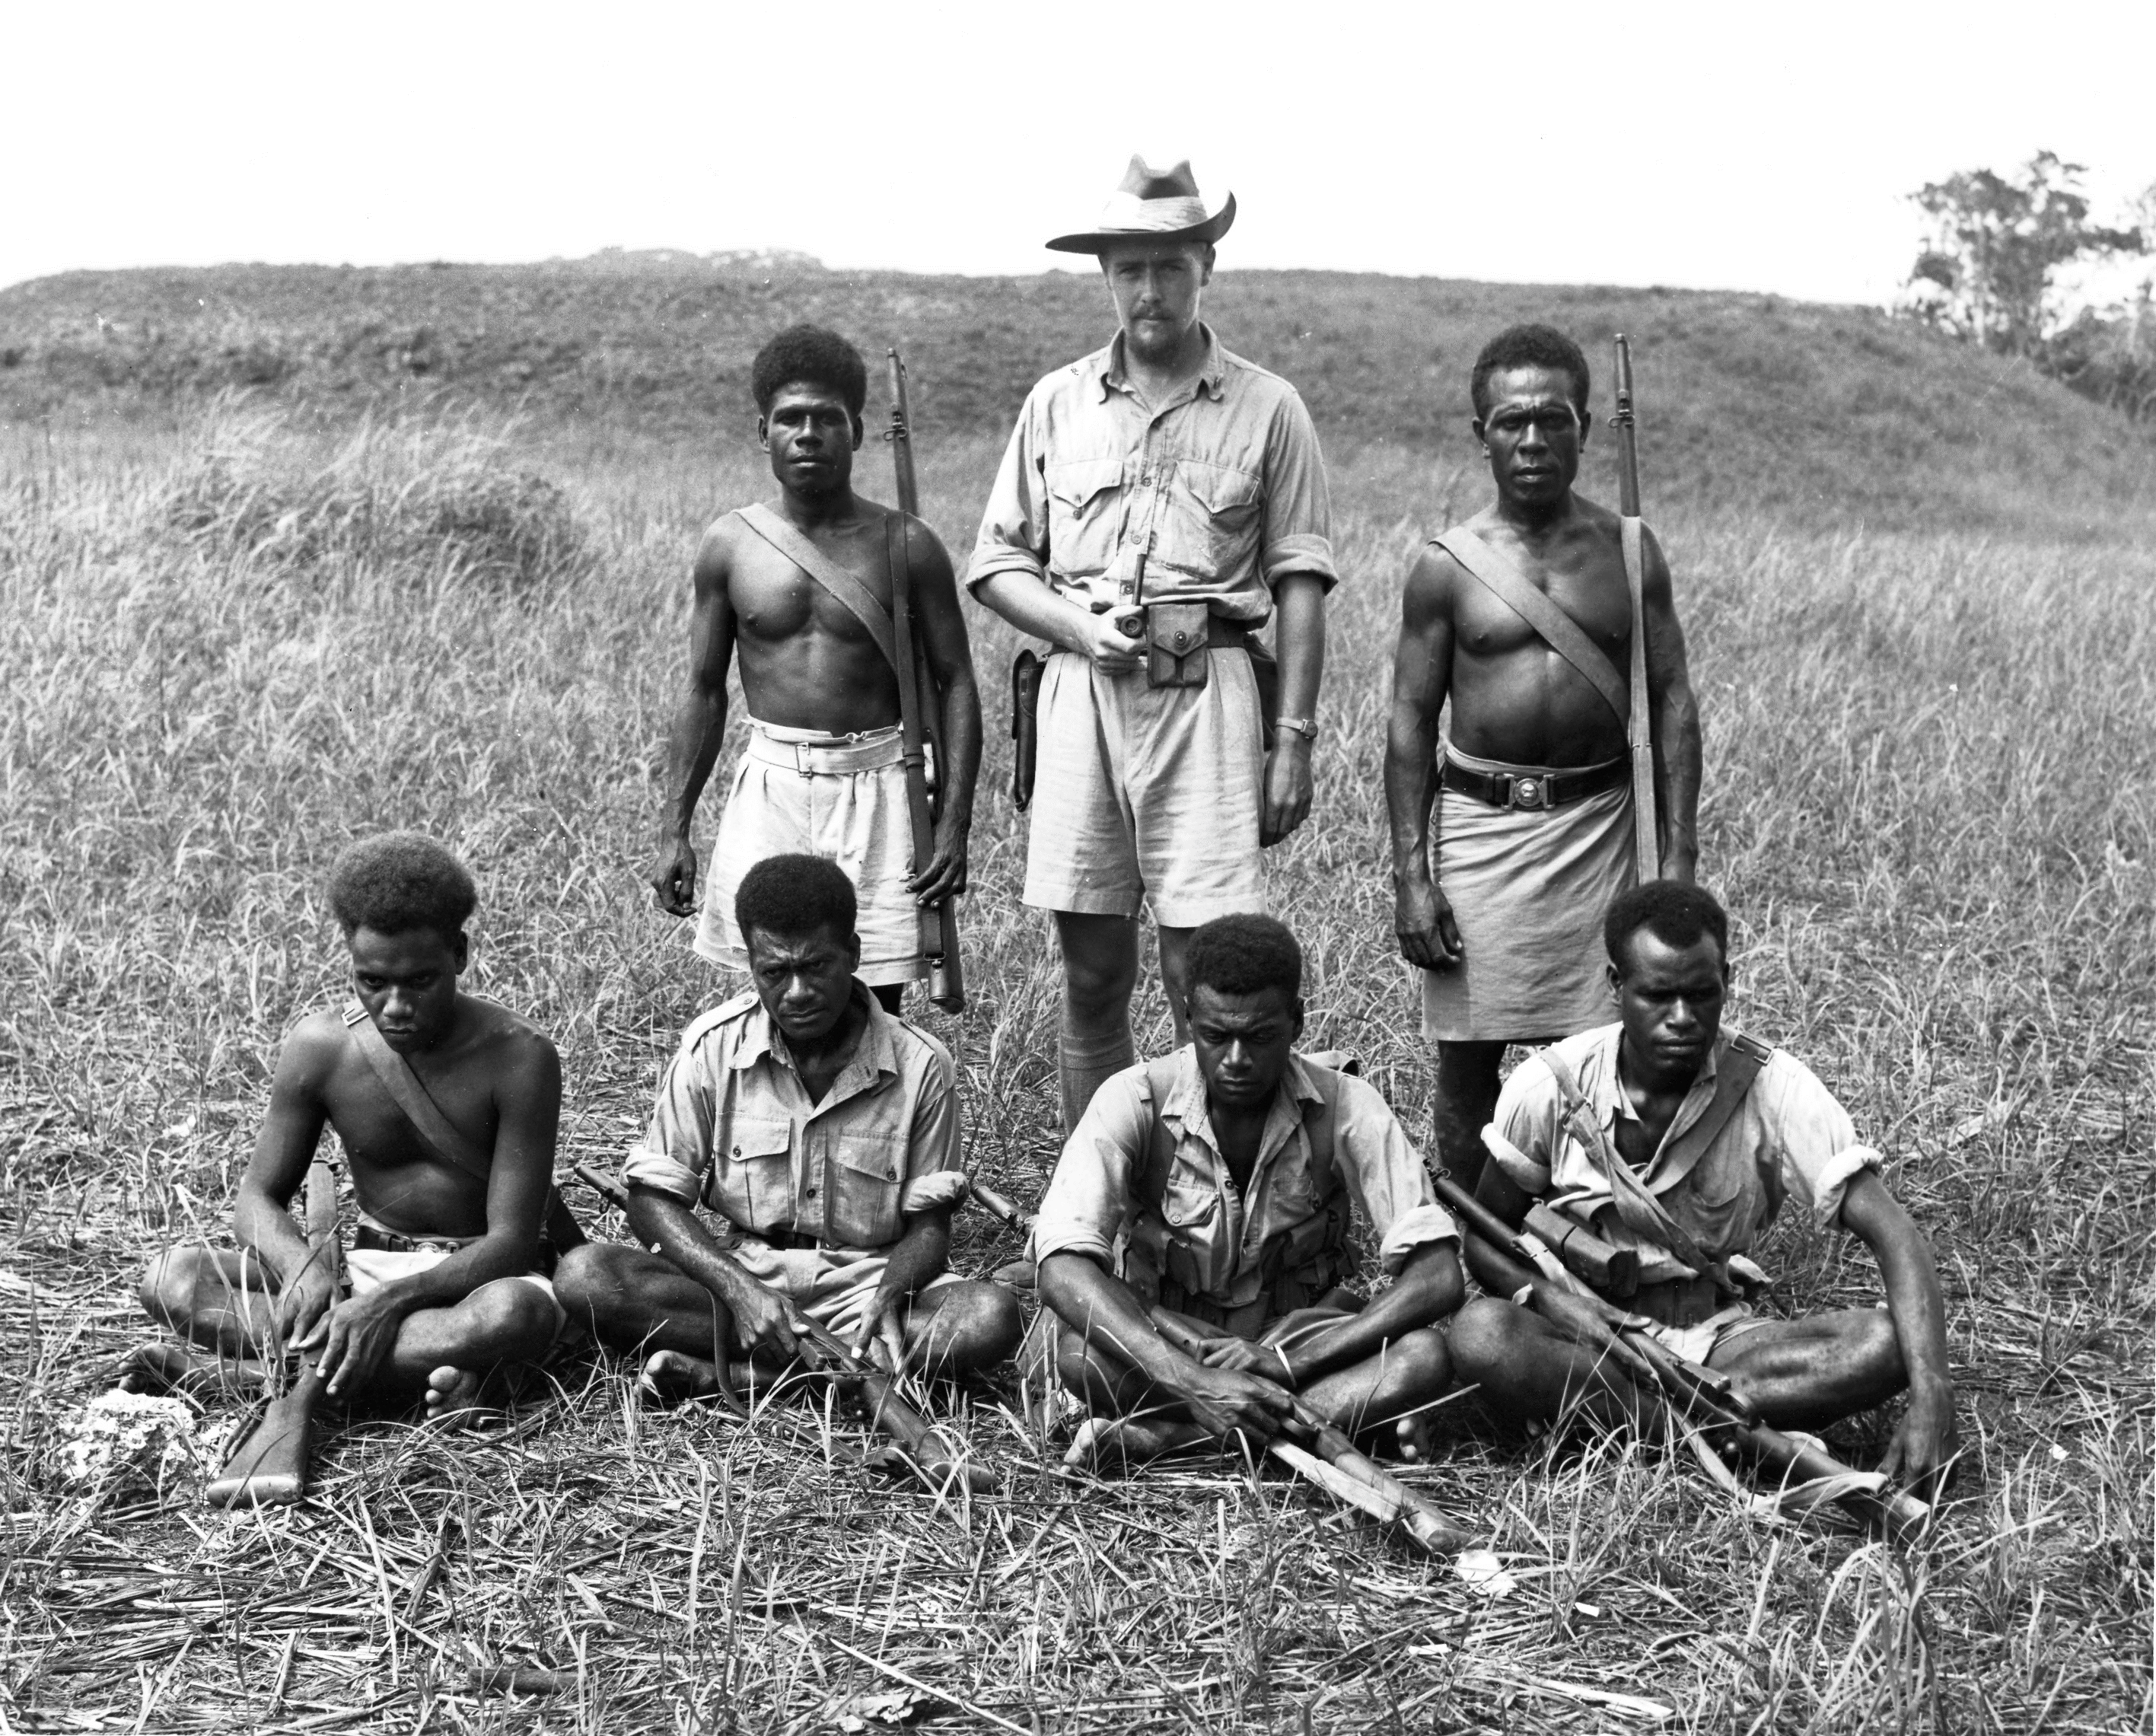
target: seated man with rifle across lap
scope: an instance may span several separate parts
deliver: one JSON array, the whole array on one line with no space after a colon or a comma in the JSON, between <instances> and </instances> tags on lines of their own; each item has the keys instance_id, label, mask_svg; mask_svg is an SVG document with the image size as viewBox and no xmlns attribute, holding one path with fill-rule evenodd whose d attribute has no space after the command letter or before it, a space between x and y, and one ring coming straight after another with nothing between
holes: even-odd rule
<instances>
[{"instance_id":1,"label":"seated man with rifle across lap","mask_svg":"<svg viewBox=\"0 0 2156 1736\"><path fill-rule=\"evenodd\" d=\"M753 988L690 1024L661 1085L650 1125L623 1166L628 1221L640 1246L589 1244L563 1261L557 1279L565 1307L613 1348L647 1353L646 1389L669 1395L732 1391L728 1357L738 1353L773 1374L794 1363L812 1322L843 1338L857 1358L880 1338L898 1364L927 1375L955 1376L990 1368L1009 1356L1021 1332L1018 1306L1008 1291L946 1271L951 1213L967 1194L954 1062L936 1037L888 1012L857 975L861 953L854 886L830 860L798 854L764 859L742 877L732 913L747 947Z\"/></svg>"},{"instance_id":2,"label":"seated man with rifle across lap","mask_svg":"<svg viewBox=\"0 0 2156 1736\"><path fill-rule=\"evenodd\" d=\"M1429 1455L1428 1407L1451 1383L1445 1340L1430 1328L1459 1306L1464 1292L1454 1220L1434 1201L1429 1177L1400 1124L1374 1088L1318 1057L1294 1052L1303 1028L1301 949L1285 925L1263 916L1238 914L1198 927L1187 953L1190 1044L1171 1055L1116 1073L1097 1091L1055 1168L1033 1232L1040 1294L1050 1311L1059 1374L1105 1423L1084 1429L1073 1455L1116 1446L1133 1458L1242 1430L1267 1439L1300 1410L1353 1435L1389 1424L1404 1457ZM1351 1206L1360 1207L1392 1283L1366 1306L1347 1286L1357 1266L1349 1241Z\"/></svg>"},{"instance_id":3,"label":"seated man with rifle across lap","mask_svg":"<svg viewBox=\"0 0 2156 1736\"><path fill-rule=\"evenodd\" d=\"M680 917L696 912L698 861L690 834L697 800L716 762L726 729L728 672L737 656L751 732L720 819L694 945L702 957L739 972L751 970L744 937L732 922L736 892L752 864L797 850L834 859L857 886L863 953L857 975L894 1014L906 982L930 974L922 917L966 889L968 834L981 748L981 713L950 557L933 532L915 516L860 498L851 485L866 393L865 365L855 347L829 330L798 325L775 336L755 357L752 376L761 440L780 489L777 500L727 513L708 527L695 562L688 685L672 724L654 889L660 908ZM908 737L925 730L940 748L932 848L917 849L908 783ZM925 796L918 830L930 833Z\"/></svg>"},{"instance_id":4,"label":"seated man with rifle across lap","mask_svg":"<svg viewBox=\"0 0 2156 1736\"><path fill-rule=\"evenodd\" d=\"M1608 1302L1638 1318L1650 1343L1710 1371L1768 1426L1814 1429L1907 1393L1910 1401L1880 1469L1922 1489L1948 1472L1958 1447L1942 1295L1929 1242L1881 1180L1879 1153L1859 1141L1846 1111L1803 1063L1723 1022L1729 976L1727 915L1709 892L1690 884L1657 880L1620 895L1605 918L1608 978L1620 1018L1536 1053L1510 1076L1484 1140L1490 1153L1476 1194L1505 1224L1538 1229L1541 1246L1577 1238L1602 1251L1599 1287L1556 1281L1471 1234L1468 1261L1491 1297L1467 1303L1450 1334L1458 1373L1499 1410L1546 1422L1576 1406L1606 1423L1635 1422L1659 1433L1661 1411L1637 1384ZM1786 1320L1753 1312L1748 1297L1768 1281L1748 1253L1792 1195L1825 1227L1838 1226L1864 1241L1879 1263L1887 1305Z\"/></svg>"},{"instance_id":5,"label":"seated man with rifle across lap","mask_svg":"<svg viewBox=\"0 0 2156 1736\"><path fill-rule=\"evenodd\" d=\"M198 1384L218 1371L260 1378L263 1358L295 1346L319 1364L330 1398L424 1398L430 1416L470 1408L485 1372L542 1357L566 1320L544 1271L582 1233L551 1188L561 1091L559 1060L547 1035L512 1012L459 990L476 889L463 866L440 845L413 833L369 836L343 851L331 873L328 899L349 948L357 999L344 1011L311 1014L294 1028L279 1055L269 1107L233 1207L237 1252L184 1246L158 1256L142 1279L141 1298L152 1316L218 1354L219 1362L146 1346L129 1372L133 1384ZM343 1294L333 1275L337 1261L307 1242L289 1213L327 1125L342 1143L359 1210Z\"/></svg>"}]
</instances>

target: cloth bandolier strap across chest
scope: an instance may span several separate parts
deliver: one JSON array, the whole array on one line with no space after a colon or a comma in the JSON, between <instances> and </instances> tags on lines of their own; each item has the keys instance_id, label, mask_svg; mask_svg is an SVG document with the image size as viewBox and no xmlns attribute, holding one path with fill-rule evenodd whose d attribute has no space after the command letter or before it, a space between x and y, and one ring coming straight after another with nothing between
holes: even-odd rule
<instances>
[{"instance_id":1,"label":"cloth bandolier strap across chest","mask_svg":"<svg viewBox=\"0 0 2156 1736\"><path fill-rule=\"evenodd\" d=\"M1310 1149L1308 1175L1315 1210L1311 1218L1268 1243L1261 1257L1257 1297L1229 1307L1211 1299L1212 1279L1194 1255L1171 1235L1162 1210L1175 1161L1178 1135L1160 1111L1175 1088L1178 1064L1173 1055L1146 1064L1152 1117L1142 1161L1132 1179L1135 1210L1126 1230L1123 1277L1142 1299L1220 1326L1236 1335L1254 1337L1266 1322L1299 1307L1316 1305L1342 1278L1351 1225L1348 1189L1335 1157L1338 1083L1334 1071L1303 1057L1321 1102L1304 1107L1304 1131Z\"/></svg>"},{"instance_id":2,"label":"cloth bandolier strap across chest","mask_svg":"<svg viewBox=\"0 0 2156 1736\"><path fill-rule=\"evenodd\" d=\"M1553 1077L1564 1105L1567 1129L1604 1171L1611 1185L1614 1206L1621 1221L1635 1234L1659 1243L1699 1276L1712 1276L1719 1289L1734 1296L1742 1292L1729 1273L1727 1260L1711 1257L1643 1183L1602 1128L1572 1068L1553 1047L1536 1051ZM1704 1113L1667 1149L1662 1175L1671 1184L1691 1173L1738 1111L1773 1053L1772 1047L1746 1034L1734 1034L1717 1065L1714 1094Z\"/></svg>"},{"instance_id":3,"label":"cloth bandolier strap across chest","mask_svg":"<svg viewBox=\"0 0 2156 1736\"><path fill-rule=\"evenodd\" d=\"M361 1002L354 1000L342 1011L341 1018L374 1075L433 1155L484 1184L491 1180L491 1154L482 1151L441 1112L408 1062L388 1045ZM542 1234L553 1256L584 1243L588 1237L550 1179Z\"/></svg>"}]
</instances>

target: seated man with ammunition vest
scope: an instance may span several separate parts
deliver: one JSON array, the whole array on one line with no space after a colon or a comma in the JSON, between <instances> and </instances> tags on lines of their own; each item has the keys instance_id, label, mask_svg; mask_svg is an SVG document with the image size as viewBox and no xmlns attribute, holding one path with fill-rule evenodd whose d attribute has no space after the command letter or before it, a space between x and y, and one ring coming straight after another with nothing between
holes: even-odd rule
<instances>
[{"instance_id":1,"label":"seated man with ammunition vest","mask_svg":"<svg viewBox=\"0 0 2156 1736\"><path fill-rule=\"evenodd\" d=\"M1522 1224L1537 1201L1614 1252L1597 1293L1655 1323L1650 1335L1678 1356L1722 1375L1770 1425L1813 1429L1908 1393L1910 1401L1880 1469L1921 1486L1944 1473L1958 1449L1941 1292L1928 1241L1881 1180L1879 1153L1859 1141L1848 1113L1802 1062L1723 1023L1728 976L1727 916L1709 892L1689 884L1657 880L1620 895L1606 914L1608 975L1620 1018L1532 1055L1508 1079L1484 1140L1490 1155L1476 1195L1508 1224ZM1660 1413L1611 1357L1612 1326L1595 1304L1470 1237L1469 1264L1491 1298L1469 1302L1454 1324L1450 1344L1460 1375L1501 1411L1546 1421L1576 1406L1606 1423L1631 1420L1657 1427ZM1861 1239L1879 1262L1887 1305L1788 1320L1753 1313L1748 1297L1768 1281L1748 1254L1792 1194L1823 1228L1837 1225Z\"/></svg>"},{"instance_id":2,"label":"seated man with ammunition vest","mask_svg":"<svg viewBox=\"0 0 2156 1736\"><path fill-rule=\"evenodd\" d=\"M1240 1430L1270 1437L1289 1415L1294 1394L1335 1425L1357 1434L1390 1423L1404 1457L1429 1454L1428 1408L1451 1380L1445 1340L1431 1326L1459 1306L1464 1292L1453 1219L1436 1204L1419 1158L1379 1093L1361 1080L1293 1050L1303 1028L1301 949L1282 923L1244 914L1200 925L1188 948L1189 1046L1112 1076L1093 1098L1054 1172L1033 1234L1040 1295L1053 1314L1058 1372L1100 1420L1082 1428L1072 1457L1115 1447L1132 1458ZM1365 1306L1345 1285L1357 1268L1349 1239L1351 1204L1360 1206L1391 1284Z\"/></svg>"},{"instance_id":3,"label":"seated man with ammunition vest","mask_svg":"<svg viewBox=\"0 0 2156 1736\"><path fill-rule=\"evenodd\" d=\"M794 1362L808 1317L844 1339L856 1356L878 1338L916 1371L948 1377L989 1368L1010 1355L1022 1329L1017 1303L1006 1290L946 1272L951 1212L966 1196L954 1062L936 1037L887 1011L860 978L855 890L837 865L819 857L786 854L760 860L742 877L732 913L745 942L753 988L690 1025L662 1083L649 1129L623 1165L629 1222L641 1246L589 1244L563 1261L556 1278L564 1306L613 1348L646 1351L645 1389L666 1395L721 1390L729 1348L773 1372Z\"/></svg>"}]
</instances>

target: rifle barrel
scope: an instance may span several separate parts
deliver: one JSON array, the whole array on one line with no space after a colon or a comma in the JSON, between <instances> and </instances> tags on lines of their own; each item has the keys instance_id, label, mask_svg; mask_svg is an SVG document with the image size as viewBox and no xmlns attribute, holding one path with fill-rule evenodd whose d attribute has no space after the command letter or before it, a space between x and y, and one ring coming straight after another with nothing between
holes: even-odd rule
<instances>
[{"instance_id":1,"label":"rifle barrel","mask_svg":"<svg viewBox=\"0 0 2156 1736\"><path fill-rule=\"evenodd\" d=\"M1636 518L1640 513L1640 494L1637 459L1632 369L1628 336L1620 333L1614 337L1614 411L1612 419L1618 442L1620 514Z\"/></svg>"}]
</instances>

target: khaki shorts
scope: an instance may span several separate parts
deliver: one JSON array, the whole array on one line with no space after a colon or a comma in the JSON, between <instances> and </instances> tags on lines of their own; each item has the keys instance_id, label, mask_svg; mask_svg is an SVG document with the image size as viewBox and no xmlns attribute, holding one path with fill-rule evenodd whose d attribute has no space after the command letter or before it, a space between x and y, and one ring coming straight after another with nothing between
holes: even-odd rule
<instances>
[{"instance_id":1,"label":"khaki shorts","mask_svg":"<svg viewBox=\"0 0 2156 1736\"><path fill-rule=\"evenodd\" d=\"M1748 1304L1738 1302L1718 1311L1707 1319L1690 1327L1656 1324L1650 1335L1677 1357L1701 1366L1707 1365L1712 1353L1720 1346L1767 1323L1768 1317L1756 1316Z\"/></svg>"},{"instance_id":2,"label":"khaki shorts","mask_svg":"<svg viewBox=\"0 0 2156 1736\"><path fill-rule=\"evenodd\" d=\"M754 864L778 854L807 854L834 861L855 886L862 956L857 976L870 987L902 984L928 973L921 947L921 910L906 885L913 872L911 817L898 727L849 737L768 725L751 718L751 734L719 821L694 948L710 961L746 973L749 961L732 912L740 883Z\"/></svg>"},{"instance_id":3,"label":"khaki shorts","mask_svg":"<svg viewBox=\"0 0 2156 1736\"><path fill-rule=\"evenodd\" d=\"M348 1290L353 1297L365 1296L396 1281L430 1269L451 1256L452 1249L422 1248L403 1251L352 1248L346 1251L344 1256ZM545 1297L553 1312L557 1340L568 1321L549 1278L536 1273L522 1273L492 1281L532 1286Z\"/></svg>"},{"instance_id":4,"label":"khaki shorts","mask_svg":"<svg viewBox=\"0 0 2156 1736\"><path fill-rule=\"evenodd\" d=\"M1187 928L1224 915L1264 911L1259 846L1263 766L1258 693L1246 651L1215 647L1209 654L1209 676L1204 688L1150 688L1142 670L1110 676L1077 655L1059 651L1047 659L1040 695L1038 763L1023 901L1035 908L1132 917L1148 902L1156 923Z\"/></svg>"}]
</instances>

